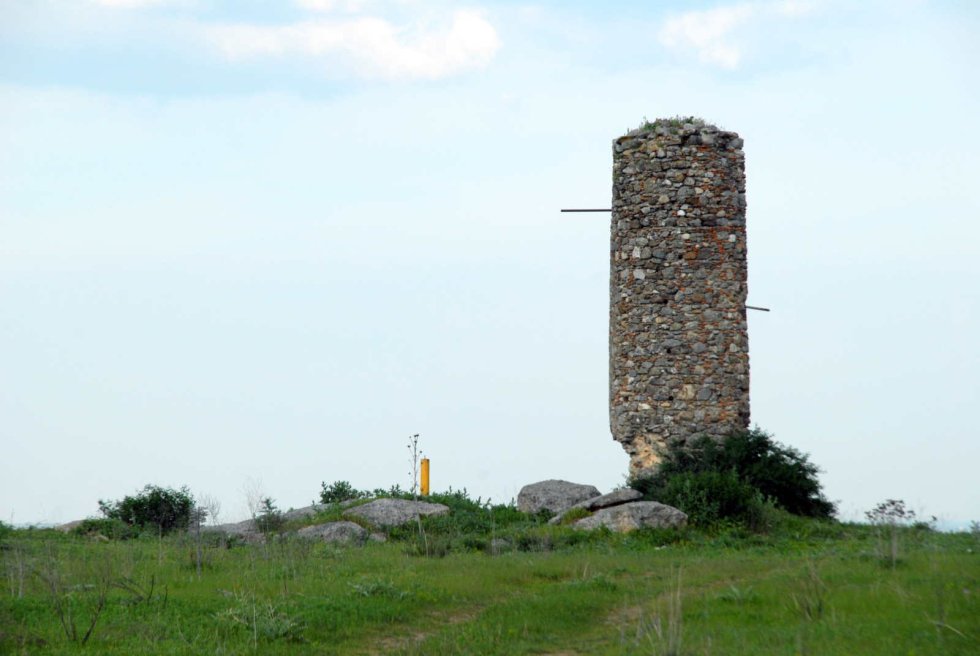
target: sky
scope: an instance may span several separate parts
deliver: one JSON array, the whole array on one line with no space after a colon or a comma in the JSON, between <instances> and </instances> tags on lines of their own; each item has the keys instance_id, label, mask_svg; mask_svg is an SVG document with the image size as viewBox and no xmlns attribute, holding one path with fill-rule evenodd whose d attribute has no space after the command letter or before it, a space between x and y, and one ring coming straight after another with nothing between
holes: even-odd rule
<instances>
[{"instance_id":1,"label":"sky","mask_svg":"<svg viewBox=\"0 0 980 656\"><path fill-rule=\"evenodd\" d=\"M980 373L980 2L800 0L657 2L374 0L0 0L0 520L15 523L58 523L97 514L99 499L117 499L150 484L188 488L221 501L221 522L245 517L247 492L259 489L283 508L308 505L322 484L345 479L361 489L411 484L408 438L414 433L432 465L432 485L506 503L527 483L555 477L611 489L624 483L628 459L607 426L609 218L601 214L561 215L559 208L610 206L612 140L649 118L696 115L745 138L750 302L773 310L749 315L752 423L812 457L828 495L851 520L890 497L953 527L980 519Z\"/></svg>"}]
</instances>

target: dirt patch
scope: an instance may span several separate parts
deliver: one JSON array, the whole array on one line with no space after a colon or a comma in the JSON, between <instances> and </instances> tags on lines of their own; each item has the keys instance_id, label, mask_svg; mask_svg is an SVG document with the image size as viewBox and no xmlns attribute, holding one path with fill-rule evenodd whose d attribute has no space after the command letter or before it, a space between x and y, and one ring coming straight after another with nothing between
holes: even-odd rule
<instances>
[{"instance_id":1,"label":"dirt patch","mask_svg":"<svg viewBox=\"0 0 980 656\"><path fill-rule=\"evenodd\" d=\"M381 637L363 653L373 656L381 656L404 650L420 644L430 637L447 627L468 622L474 619L485 609L481 606L451 613L434 613L426 617L423 622L427 624L433 623L437 625L429 630L407 630L399 634Z\"/></svg>"}]
</instances>

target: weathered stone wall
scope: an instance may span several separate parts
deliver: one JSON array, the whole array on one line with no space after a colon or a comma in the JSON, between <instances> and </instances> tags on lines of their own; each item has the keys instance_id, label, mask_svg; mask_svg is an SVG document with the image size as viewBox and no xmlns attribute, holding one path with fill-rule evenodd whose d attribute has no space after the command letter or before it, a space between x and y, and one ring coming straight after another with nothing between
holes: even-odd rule
<instances>
[{"instance_id":1,"label":"weathered stone wall","mask_svg":"<svg viewBox=\"0 0 980 656\"><path fill-rule=\"evenodd\" d=\"M630 455L633 475L654 468L667 444L700 435L725 436L733 430L749 427L749 369L746 315L747 279L744 156L739 135L700 122L671 119L648 124L614 141L613 194L611 225L610 329L610 420L612 433Z\"/></svg>"}]
</instances>

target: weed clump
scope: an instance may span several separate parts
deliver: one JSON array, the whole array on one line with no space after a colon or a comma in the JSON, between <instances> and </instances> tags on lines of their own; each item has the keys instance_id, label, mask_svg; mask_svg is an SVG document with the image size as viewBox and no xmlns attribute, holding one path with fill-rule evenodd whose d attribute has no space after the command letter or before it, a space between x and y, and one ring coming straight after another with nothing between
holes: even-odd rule
<instances>
[{"instance_id":1,"label":"weed clump","mask_svg":"<svg viewBox=\"0 0 980 656\"><path fill-rule=\"evenodd\" d=\"M920 531L931 529L930 524L926 522L916 522L916 512L906 506L903 500L887 499L865 514L866 519L875 529L878 556L883 563L887 563L892 568L896 567L900 560L900 536L904 528L911 527Z\"/></svg>"},{"instance_id":2,"label":"weed clump","mask_svg":"<svg viewBox=\"0 0 980 656\"><path fill-rule=\"evenodd\" d=\"M592 512L585 508L572 508L564 513L559 523L564 526L571 525L576 521L592 515Z\"/></svg>"},{"instance_id":3,"label":"weed clump","mask_svg":"<svg viewBox=\"0 0 980 656\"><path fill-rule=\"evenodd\" d=\"M673 117L656 119L651 121L645 117L637 130L640 132L653 132L660 128L672 134L678 133L683 129L685 125L692 125L696 127L703 127L708 124L703 118L692 116L683 116L677 115Z\"/></svg>"}]
</instances>

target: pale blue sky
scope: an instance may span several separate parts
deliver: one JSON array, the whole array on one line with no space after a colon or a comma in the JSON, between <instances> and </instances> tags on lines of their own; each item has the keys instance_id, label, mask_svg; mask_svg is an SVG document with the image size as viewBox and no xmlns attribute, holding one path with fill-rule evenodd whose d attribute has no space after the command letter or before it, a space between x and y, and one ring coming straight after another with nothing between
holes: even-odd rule
<instances>
[{"instance_id":1,"label":"pale blue sky","mask_svg":"<svg viewBox=\"0 0 980 656\"><path fill-rule=\"evenodd\" d=\"M611 488L622 482L628 458L610 436L607 418L608 217L562 215L558 208L609 205L612 139L649 117L695 114L743 135L747 160L751 303L773 307L773 313L751 315L752 420L821 465L828 494L852 517L886 498L902 498L920 512L957 523L980 518L978 422L980 353L980 73L980 5L972 2L473 2L398 0L221 1L217 0L6 0L0 4L0 435L0 519L18 522L64 521L95 513L97 498L118 498L148 483L189 487L221 498L227 520L244 515L243 485L254 479L284 507L307 504L325 480L347 479L362 488L409 483L406 437L416 431L433 463L433 483L504 501L526 483L554 476Z\"/></svg>"}]
</instances>

